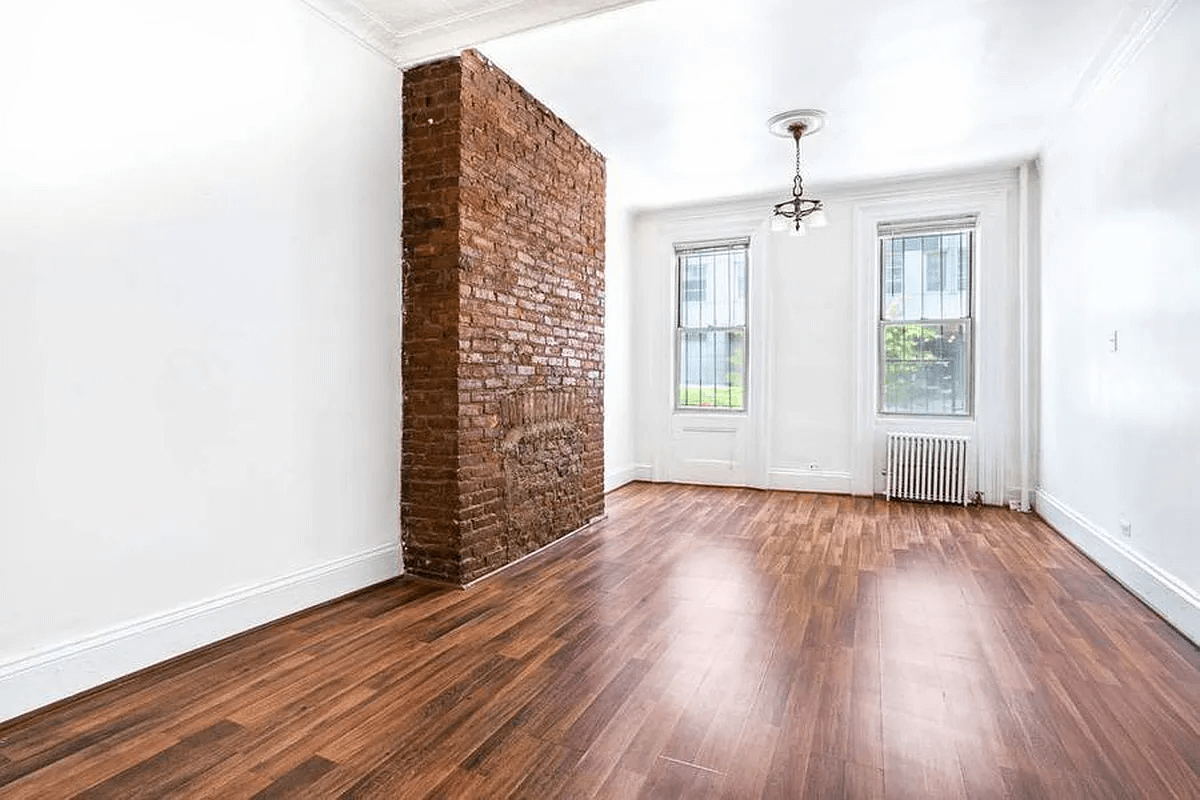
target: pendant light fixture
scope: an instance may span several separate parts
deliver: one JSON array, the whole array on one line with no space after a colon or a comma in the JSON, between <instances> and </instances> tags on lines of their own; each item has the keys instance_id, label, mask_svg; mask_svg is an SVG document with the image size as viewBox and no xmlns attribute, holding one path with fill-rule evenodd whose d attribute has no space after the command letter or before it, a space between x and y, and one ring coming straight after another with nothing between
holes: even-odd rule
<instances>
[{"instance_id":1,"label":"pendant light fixture","mask_svg":"<svg viewBox=\"0 0 1200 800\"><path fill-rule=\"evenodd\" d=\"M775 135L793 139L795 144L795 173L793 182L792 197L774 206L771 227L773 231L787 231L794 236L804 236L809 228L823 227L829 223L821 200L803 197L803 187L801 173L801 138L817 132L824 126L825 116L823 111L812 109L798 109L777 114L768 121L769 130Z\"/></svg>"}]
</instances>

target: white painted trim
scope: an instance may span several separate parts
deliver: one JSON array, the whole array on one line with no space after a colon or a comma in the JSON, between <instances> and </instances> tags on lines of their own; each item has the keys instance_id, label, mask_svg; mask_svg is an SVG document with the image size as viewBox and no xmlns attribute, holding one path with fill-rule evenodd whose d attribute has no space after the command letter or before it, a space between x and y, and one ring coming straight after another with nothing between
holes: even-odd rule
<instances>
[{"instance_id":1,"label":"white painted trim","mask_svg":"<svg viewBox=\"0 0 1200 800\"><path fill-rule=\"evenodd\" d=\"M874 445L874 422L875 412L874 339L875 319L878 314L878 302L874 296L877 279L874 274L874 249L866 246L868 242L874 242L874 237L867 239L863 233L871 228L862 205L856 205L853 212L851 261L852 277L853 362L855 366L852 394L852 436L849 457L852 493L859 495L873 495L875 486ZM865 374L864 369L873 371Z\"/></svg>"},{"instance_id":2,"label":"white painted trim","mask_svg":"<svg viewBox=\"0 0 1200 800\"><path fill-rule=\"evenodd\" d=\"M635 474L634 480L641 481L654 481L654 468L652 464L634 464Z\"/></svg>"},{"instance_id":3,"label":"white painted trim","mask_svg":"<svg viewBox=\"0 0 1200 800\"><path fill-rule=\"evenodd\" d=\"M852 494L852 476L850 472L819 470L774 468L768 471L767 488L806 492L814 492L844 494Z\"/></svg>"},{"instance_id":4,"label":"white painted trim","mask_svg":"<svg viewBox=\"0 0 1200 800\"><path fill-rule=\"evenodd\" d=\"M512 6L533 5L536 0L509 0L509 2L488 4L466 11L459 11L404 31L399 37L402 40L411 39L420 41L424 35L441 32L446 28L463 27L468 24L477 23L483 18L494 17L510 10ZM530 25L524 25L510 30L506 28L503 32L485 31L474 32L470 40L476 43L540 28L599 15L640 3L646 0L606 0L600 3L592 3L590 7Z\"/></svg>"},{"instance_id":5,"label":"white painted trim","mask_svg":"<svg viewBox=\"0 0 1200 800\"><path fill-rule=\"evenodd\" d=\"M511 7L515 5L531 5L533 0L518 0L465 12L448 12L445 16L413 28L398 30L354 0L300 0L365 46L401 69L422 63L458 55L464 49L484 44L488 41L538 28L609 12L646 0L609 0L600 7L552 17L532 24L496 24L497 19L512 20Z\"/></svg>"},{"instance_id":6,"label":"white painted trim","mask_svg":"<svg viewBox=\"0 0 1200 800\"><path fill-rule=\"evenodd\" d=\"M678 471L685 471L689 468L711 469L718 470L734 470L739 466L736 461L730 458L694 458L679 461L675 464ZM736 485L746 485L741 482ZM736 432L729 432L732 434Z\"/></svg>"},{"instance_id":7,"label":"white painted trim","mask_svg":"<svg viewBox=\"0 0 1200 800\"><path fill-rule=\"evenodd\" d=\"M310 607L400 575L399 543L395 542L301 570L294 573L162 613L152 615L0 663L0 721L7 720L161 662Z\"/></svg>"},{"instance_id":8,"label":"white painted trim","mask_svg":"<svg viewBox=\"0 0 1200 800\"><path fill-rule=\"evenodd\" d=\"M1023 163L1018 170L1017 259L1018 349L1018 386L1019 488L1018 511L1029 511L1031 485L1030 481L1031 413L1030 398L1031 376L1030 291L1030 263L1032 247L1030 224L1030 163Z\"/></svg>"},{"instance_id":9,"label":"white painted trim","mask_svg":"<svg viewBox=\"0 0 1200 800\"><path fill-rule=\"evenodd\" d=\"M351 36L367 48L382 57L395 66L400 66L397 51L397 34L383 21L351 0L299 0L337 27Z\"/></svg>"},{"instance_id":10,"label":"white painted trim","mask_svg":"<svg viewBox=\"0 0 1200 800\"><path fill-rule=\"evenodd\" d=\"M652 209L633 209L632 214L635 222L650 221L661 225L670 230L673 236L693 236L699 239L750 237L769 219L771 204L765 202L769 195L755 195L711 202L664 207Z\"/></svg>"},{"instance_id":11,"label":"white painted trim","mask_svg":"<svg viewBox=\"0 0 1200 800\"><path fill-rule=\"evenodd\" d=\"M1074 544L1098 565L1193 642L1200 645L1200 595L1177 578L1159 567L1060 500L1040 488L1035 495L1037 513L1065 538Z\"/></svg>"},{"instance_id":12,"label":"white painted trim","mask_svg":"<svg viewBox=\"0 0 1200 800\"><path fill-rule=\"evenodd\" d=\"M506 0L469 12L456 14L398 34L396 56L403 68L430 61L458 55L463 49L485 45L489 41L566 22L587 18L641 3L648 0L607 0L601 5L531 23L510 24L512 20L521 18L521 8L536 5L536 0ZM503 26L496 24L497 19L504 20Z\"/></svg>"},{"instance_id":13,"label":"white painted trim","mask_svg":"<svg viewBox=\"0 0 1200 800\"><path fill-rule=\"evenodd\" d=\"M772 462L774 439L770 434L776 423L776 412L774 406L774 375L777 362L776 348L778 340L768 289L772 284L771 266L772 258L772 238L767 220L760 215L756 233L752 238L749 283L751 292L746 344L750 351L748 391L749 439L745 453L748 482L754 485L764 485L768 480L769 466Z\"/></svg>"},{"instance_id":14,"label":"white painted trim","mask_svg":"<svg viewBox=\"0 0 1200 800\"><path fill-rule=\"evenodd\" d=\"M605 478L605 492L609 492L638 479L639 465L631 464L623 468L607 472Z\"/></svg>"},{"instance_id":15,"label":"white painted trim","mask_svg":"<svg viewBox=\"0 0 1200 800\"><path fill-rule=\"evenodd\" d=\"M385 21L354 0L299 0L321 16L396 67L403 69L422 63L458 55L464 49L482 44L490 40L538 28L604 13L646 1L642 0L611 0L602 6L552 18L535 24L497 27L494 21L508 12L509 2L500 7L492 6L468 12L449 13L444 17L412 29L398 31Z\"/></svg>"},{"instance_id":16,"label":"white painted trim","mask_svg":"<svg viewBox=\"0 0 1200 800\"><path fill-rule=\"evenodd\" d=\"M828 202L862 203L884 201L913 196L946 197L964 193L974 194L987 189L1009 189L1020 165L1034 158L1035 154L1031 153L1025 157L998 162L969 169L922 173L877 180L805 185L806 194L817 196ZM790 186L773 191L756 193L717 201L651 207L634 207L631 212L636 222L651 222L667 225L679 222L701 222L712 219L720 220L741 219L743 224L768 223L772 205L791 191Z\"/></svg>"}]
</instances>

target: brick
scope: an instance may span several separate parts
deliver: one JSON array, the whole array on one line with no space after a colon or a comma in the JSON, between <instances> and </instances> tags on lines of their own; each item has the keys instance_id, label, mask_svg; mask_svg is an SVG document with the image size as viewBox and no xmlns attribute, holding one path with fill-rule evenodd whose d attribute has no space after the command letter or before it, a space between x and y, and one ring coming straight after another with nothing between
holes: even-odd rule
<instances>
[{"instance_id":1,"label":"brick","mask_svg":"<svg viewBox=\"0 0 1200 800\"><path fill-rule=\"evenodd\" d=\"M603 342L604 160L597 151L511 79L472 50L457 57L414 67L404 72L404 225L403 424L401 488L402 535L408 571L464 584L570 532L603 512Z\"/></svg>"}]
</instances>

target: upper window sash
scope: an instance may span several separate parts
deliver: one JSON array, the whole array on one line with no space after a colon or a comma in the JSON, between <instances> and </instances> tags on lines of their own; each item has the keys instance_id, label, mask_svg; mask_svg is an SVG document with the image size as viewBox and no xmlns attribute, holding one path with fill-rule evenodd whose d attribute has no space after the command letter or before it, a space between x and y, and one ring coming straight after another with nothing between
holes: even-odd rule
<instances>
[{"instance_id":1,"label":"upper window sash","mask_svg":"<svg viewBox=\"0 0 1200 800\"><path fill-rule=\"evenodd\" d=\"M878 237L880 321L889 322L968 318L972 315L973 252L975 245L975 229L958 227L949 230L910 222L901 227L894 224L880 225L880 229L889 231Z\"/></svg>"}]
</instances>

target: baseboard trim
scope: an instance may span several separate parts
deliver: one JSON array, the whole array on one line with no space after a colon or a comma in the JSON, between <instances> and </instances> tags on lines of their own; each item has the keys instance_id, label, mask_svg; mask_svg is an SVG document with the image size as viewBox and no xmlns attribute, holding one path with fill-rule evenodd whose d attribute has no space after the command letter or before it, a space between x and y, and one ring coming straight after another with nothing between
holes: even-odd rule
<instances>
[{"instance_id":1,"label":"baseboard trim","mask_svg":"<svg viewBox=\"0 0 1200 800\"><path fill-rule=\"evenodd\" d=\"M635 476L634 480L641 481L654 481L654 467L650 464L635 464Z\"/></svg>"},{"instance_id":2,"label":"baseboard trim","mask_svg":"<svg viewBox=\"0 0 1200 800\"><path fill-rule=\"evenodd\" d=\"M400 575L399 542L321 564L163 613L153 615L0 663L0 722L20 716L204 646Z\"/></svg>"},{"instance_id":3,"label":"baseboard trim","mask_svg":"<svg viewBox=\"0 0 1200 800\"><path fill-rule=\"evenodd\" d=\"M638 479L639 469L637 465L632 464L623 468L606 473L605 480L605 492L612 491Z\"/></svg>"},{"instance_id":4,"label":"baseboard trim","mask_svg":"<svg viewBox=\"0 0 1200 800\"><path fill-rule=\"evenodd\" d=\"M1059 499L1044 490L1036 490L1035 495L1035 510L1042 519L1077 547L1094 562L1194 643L1200 646L1200 595L1177 578L1151 562Z\"/></svg>"},{"instance_id":5,"label":"baseboard trim","mask_svg":"<svg viewBox=\"0 0 1200 800\"><path fill-rule=\"evenodd\" d=\"M558 538L484 575L478 577L465 584L460 585L451 583L442 584L465 590L515 567L520 564L541 554L599 523L607 519L607 511L593 518L581 526Z\"/></svg>"},{"instance_id":6,"label":"baseboard trim","mask_svg":"<svg viewBox=\"0 0 1200 800\"><path fill-rule=\"evenodd\" d=\"M800 469L773 469L768 471L767 488L797 491L841 494L852 495L852 477L849 472Z\"/></svg>"}]
</instances>

